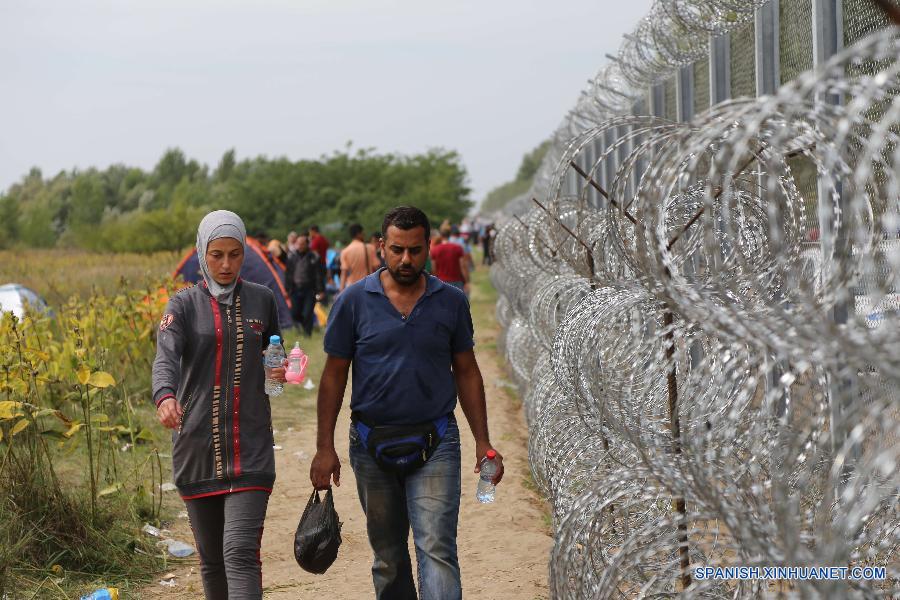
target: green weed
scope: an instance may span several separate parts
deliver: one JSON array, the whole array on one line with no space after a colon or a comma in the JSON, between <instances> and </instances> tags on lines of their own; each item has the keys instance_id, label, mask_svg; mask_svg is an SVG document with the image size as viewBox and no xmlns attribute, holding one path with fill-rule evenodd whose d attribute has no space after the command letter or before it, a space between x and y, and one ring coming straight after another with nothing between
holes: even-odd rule
<instances>
[{"instance_id":1,"label":"green weed","mask_svg":"<svg viewBox=\"0 0 900 600\"><path fill-rule=\"evenodd\" d=\"M77 294L54 308L53 314L31 313L21 320L6 312L0 318L0 561L0 597L70 597L82 591L86 582L118 583L144 579L164 565L163 555L139 531L144 521L159 522L162 510L161 482L168 477L156 444L165 438L149 398L149 376L154 349L153 334L173 282L162 280L136 287L121 279L117 289L103 293L95 292L83 300Z\"/></svg>"}]
</instances>

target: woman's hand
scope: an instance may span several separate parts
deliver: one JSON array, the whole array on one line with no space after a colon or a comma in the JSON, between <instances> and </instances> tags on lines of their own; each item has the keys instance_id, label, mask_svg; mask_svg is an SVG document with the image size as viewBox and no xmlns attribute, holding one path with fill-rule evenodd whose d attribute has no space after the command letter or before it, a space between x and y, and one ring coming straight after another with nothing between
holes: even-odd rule
<instances>
[{"instance_id":1,"label":"woman's hand","mask_svg":"<svg viewBox=\"0 0 900 600\"><path fill-rule=\"evenodd\" d=\"M274 368L265 368L266 378L283 383L287 382L286 381L286 370L289 360L285 359L282 367Z\"/></svg>"},{"instance_id":2,"label":"woman's hand","mask_svg":"<svg viewBox=\"0 0 900 600\"><path fill-rule=\"evenodd\" d=\"M164 427L171 429L175 429L179 426L183 412L181 406L174 397L170 397L162 402L157 409L157 415L160 422Z\"/></svg>"}]
</instances>

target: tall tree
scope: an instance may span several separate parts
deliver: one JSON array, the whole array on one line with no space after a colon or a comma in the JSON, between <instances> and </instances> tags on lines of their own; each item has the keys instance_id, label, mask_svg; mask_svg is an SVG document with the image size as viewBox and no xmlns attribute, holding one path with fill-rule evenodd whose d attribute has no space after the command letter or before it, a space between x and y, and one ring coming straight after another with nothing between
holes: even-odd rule
<instances>
[{"instance_id":1,"label":"tall tree","mask_svg":"<svg viewBox=\"0 0 900 600\"><path fill-rule=\"evenodd\" d=\"M232 148L225 152L219 162L213 176L214 181L221 183L228 180L234 170L236 163L236 151Z\"/></svg>"}]
</instances>

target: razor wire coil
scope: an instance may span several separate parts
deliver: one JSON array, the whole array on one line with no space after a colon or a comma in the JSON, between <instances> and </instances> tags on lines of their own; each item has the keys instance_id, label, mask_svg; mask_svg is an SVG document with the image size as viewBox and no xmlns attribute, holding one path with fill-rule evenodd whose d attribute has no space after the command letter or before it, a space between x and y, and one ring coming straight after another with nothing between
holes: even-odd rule
<instances>
[{"instance_id":1,"label":"razor wire coil","mask_svg":"<svg viewBox=\"0 0 900 600\"><path fill-rule=\"evenodd\" d=\"M641 87L658 82L661 74L694 61L709 35L751 20L759 2L659 2L622 46L614 70L600 73L594 95L604 95L578 123L561 128L532 188L544 192L497 233L491 279L500 293L496 315L504 331L500 344L523 396L529 431L529 461L537 485L550 499L557 536L551 559L551 591L556 598L769 598L778 588L766 581L713 581L691 578L691 567L737 565L886 566L886 580L793 581L789 592L803 598L887 598L900 596L900 300L900 94L900 44L895 28L880 29L812 71L796 74L772 96L719 103L684 123L653 117L619 116L602 119L598 106L617 107L603 80ZM611 163L615 168L599 203L592 200ZM574 195L565 183L577 166L581 184ZM611 141L597 155L587 152L597 140ZM681 43L673 37L703 32Z\"/></svg>"}]
</instances>

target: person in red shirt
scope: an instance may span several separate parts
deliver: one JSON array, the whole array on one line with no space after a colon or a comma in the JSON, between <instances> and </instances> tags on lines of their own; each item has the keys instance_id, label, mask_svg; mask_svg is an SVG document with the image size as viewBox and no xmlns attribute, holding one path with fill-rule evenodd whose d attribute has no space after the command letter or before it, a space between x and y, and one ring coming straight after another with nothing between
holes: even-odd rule
<instances>
[{"instance_id":1,"label":"person in red shirt","mask_svg":"<svg viewBox=\"0 0 900 600\"><path fill-rule=\"evenodd\" d=\"M323 268L326 266L326 256L329 245L329 241L321 234L317 225L313 225L309 227L310 239L309 248L318 254Z\"/></svg>"},{"instance_id":2,"label":"person in red shirt","mask_svg":"<svg viewBox=\"0 0 900 600\"><path fill-rule=\"evenodd\" d=\"M469 293L469 282L468 263L463 249L459 244L448 242L451 232L449 227L442 226L440 230L440 238L437 244L433 245L430 252L433 266L433 274L442 281Z\"/></svg>"},{"instance_id":3,"label":"person in red shirt","mask_svg":"<svg viewBox=\"0 0 900 600\"><path fill-rule=\"evenodd\" d=\"M309 249L318 254L321 265L320 271L322 280L323 290L327 282L327 262L326 255L330 244L327 238L320 233L318 225L311 225L309 228Z\"/></svg>"}]
</instances>

